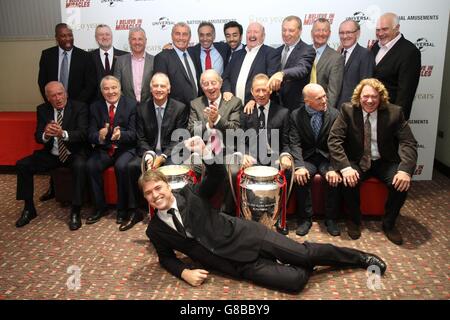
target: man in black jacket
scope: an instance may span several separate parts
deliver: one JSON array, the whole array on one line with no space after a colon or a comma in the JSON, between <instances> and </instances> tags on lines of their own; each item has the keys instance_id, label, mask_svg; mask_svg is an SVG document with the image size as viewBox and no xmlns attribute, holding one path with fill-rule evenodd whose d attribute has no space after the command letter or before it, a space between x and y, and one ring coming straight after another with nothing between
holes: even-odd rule
<instances>
[{"instance_id":1,"label":"man in black jacket","mask_svg":"<svg viewBox=\"0 0 450 320\"><path fill-rule=\"evenodd\" d=\"M216 191L218 186L225 178L225 169L223 165L213 164L207 166L206 177L200 185L193 186L187 185L174 195L163 173L153 170L146 171L139 182L149 206L155 209L155 214L150 222L146 232L157 252L160 264L173 275L182 279L193 286L199 286L207 279L208 271L204 269L191 267L176 257L174 250L182 252L206 268L217 270L231 276L251 280L257 284L281 290L299 292L304 288L314 267L320 265L343 267L357 267L366 268L373 264L379 268L381 275L386 271L386 264L379 257L353 249L336 247L330 244L299 243L270 230L260 223L229 216L212 209L208 200ZM188 150L199 153L206 160L213 156L199 136L186 140L185 145Z\"/></svg>"}]
</instances>

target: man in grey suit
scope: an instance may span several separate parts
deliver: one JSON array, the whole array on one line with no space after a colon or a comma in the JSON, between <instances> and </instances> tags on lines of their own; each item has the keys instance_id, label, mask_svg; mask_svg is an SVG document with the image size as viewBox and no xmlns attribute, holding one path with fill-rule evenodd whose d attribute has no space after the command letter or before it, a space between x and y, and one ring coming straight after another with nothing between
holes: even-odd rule
<instances>
[{"instance_id":1,"label":"man in grey suit","mask_svg":"<svg viewBox=\"0 0 450 320\"><path fill-rule=\"evenodd\" d=\"M118 57L114 72L114 76L120 80L123 94L126 97L135 99L139 103L144 102L150 98L150 82L153 72L153 68L154 56L145 52L147 40L144 29L137 27L129 30L129 44L131 49L131 53Z\"/></svg>"},{"instance_id":2,"label":"man in grey suit","mask_svg":"<svg viewBox=\"0 0 450 320\"><path fill-rule=\"evenodd\" d=\"M324 89L328 98L328 107L336 107L337 102L341 91L344 71L344 60L342 56L330 47L329 47L327 43L331 33L330 22L324 18L319 18L314 23L311 32L313 40L313 45L316 52L316 57L312 69L310 82L320 84Z\"/></svg>"},{"instance_id":3,"label":"man in grey suit","mask_svg":"<svg viewBox=\"0 0 450 320\"><path fill-rule=\"evenodd\" d=\"M357 85L361 80L372 77L375 64L373 56L369 50L359 45L357 41L360 35L360 25L355 21L351 19L347 19L340 24L339 29L339 36L341 45L339 52L344 58L344 65L345 63L343 82L341 93L336 107L339 109L342 103L350 101L354 90Z\"/></svg>"}]
</instances>

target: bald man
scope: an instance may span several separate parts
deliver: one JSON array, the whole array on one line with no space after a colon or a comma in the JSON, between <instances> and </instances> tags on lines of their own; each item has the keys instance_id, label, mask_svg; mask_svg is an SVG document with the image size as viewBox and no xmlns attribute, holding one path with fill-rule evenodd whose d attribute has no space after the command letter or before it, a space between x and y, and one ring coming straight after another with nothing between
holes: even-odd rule
<instances>
[{"instance_id":1,"label":"bald man","mask_svg":"<svg viewBox=\"0 0 450 320\"><path fill-rule=\"evenodd\" d=\"M327 142L331 127L338 115L338 111L334 108L328 107L327 98L325 91L322 86L315 84L308 84L303 88L304 105L292 112L290 118L290 149L295 162L295 180L297 184L297 216L298 222L297 235L303 236L307 234L312 225L311 182L317 172L327 181L327 193L325 217L326 219L325 223L329 234L336 236L340 235L340 231L336 222L338 211L338 186L341 180L341 176L334 169L330 164L329 157L329 152Z\"/></svg>"},{"instance_id":2,"label":"bald man","mask_svg":"<svg viewBox=\"0 0 450 320\"><path fill-rule=\"evenodd\" d=\"M421 53L413 43L405 39L400 32L400 26L398 17L393 13L385 13L378 19L376 29L376 36L378 40L372 47L372 51L375 58L376 65L374 71L374 77L382 82L388 91L391 103L401 106L406 120L409 119L416 90L420 79L421 61Z\"/></svg>"}]
</instances>

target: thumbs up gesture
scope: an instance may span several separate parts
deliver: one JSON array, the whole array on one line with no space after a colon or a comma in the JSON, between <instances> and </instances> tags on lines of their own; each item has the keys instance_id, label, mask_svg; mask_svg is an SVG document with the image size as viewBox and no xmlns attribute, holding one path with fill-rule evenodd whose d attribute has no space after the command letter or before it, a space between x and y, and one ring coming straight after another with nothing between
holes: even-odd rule
<instances>
[{"instance_id":1,"label":"thumbs up gesture","mask_svg":"<svg viewBox=\"0 0 450 320\"><path fill-rule=\"evenodd\" d=\"M121 131L120 132L120 127L118 126L116 126L113 131L111 138L112 141L116 141L120 139Z\"/></svg>"}]
</instances>

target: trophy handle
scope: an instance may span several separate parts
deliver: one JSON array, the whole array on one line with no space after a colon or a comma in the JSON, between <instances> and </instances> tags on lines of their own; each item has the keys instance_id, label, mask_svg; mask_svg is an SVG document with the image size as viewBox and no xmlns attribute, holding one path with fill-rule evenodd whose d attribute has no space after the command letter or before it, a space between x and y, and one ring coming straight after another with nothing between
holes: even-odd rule
<instances>
[{"instance_id":1,"label":"trophy handle","mask_svg":"<svg viewBox=\"0 0 450 320\"><path fill-rule=\"evenodd\" d=\"M149 150L144 152L141 161L141 172L142 174L146 172L147 170L152 169L153 169L153 164L156 157L156 153L153 151ZM150 156L151 160L151 164L148 168L147 166L147 162L146 160L147 156Z\"/></svg>"},{"instance_id":2,"label":"trophy handle","mask_svg":"<svg viewBox=\"0 0 450 320\"><path fill-rule=\"evenodd\" d=\"M231 164L230 164L234 158L238 157L240 158L240 162L242 162L243 156L244 155L240 152L236 152L232 154L232 157L229 162L226 166L228 174L229 181L233 198L237 206L238 204L236 194L233 182L231 166Z\"/></svg>"},{"instance_id":3,"label":"trophy handle","mask_svg":"<svg viewBox=\"0 0 450 320\"><path fill-rule=\"evenodd\" d=\"M292 191L295 175L294 176L295 171L295 167L294 160L291 154L287 153L283 153L285 154L280 155L279 159L280 165L281 167L281 160L283 157L287 157L290 159L291 163L291 178L289 183L289 187L286 202L290 197L290 195Z\"/></svg>"}]
</instances>

